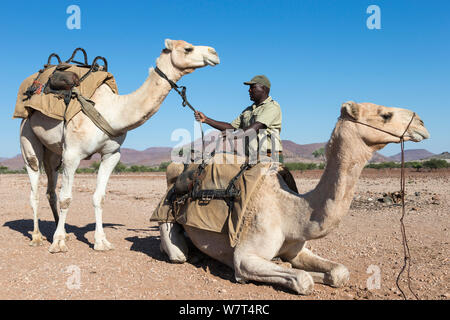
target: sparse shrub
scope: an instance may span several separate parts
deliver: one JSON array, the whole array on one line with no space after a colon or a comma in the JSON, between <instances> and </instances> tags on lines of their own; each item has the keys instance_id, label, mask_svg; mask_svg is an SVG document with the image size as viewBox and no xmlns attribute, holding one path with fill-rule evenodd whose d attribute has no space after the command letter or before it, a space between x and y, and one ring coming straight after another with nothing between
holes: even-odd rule
<instances>
[{"instance_id":1,"label":"sparse shrub","mask_svg":"<svg viewBox=\"0 0 450 320\"><path fill-rule=\"evenodd\" d=\"M431 169L446 168L450 166L446 160L438 159L431 159L424 162L423 163L423 167Z\"/></svg>"},{"instance_id":2,"label":"sparse shrub","mask_svg":"<svg viewBox=\"0 0 450 320\"><path fill-rule=\"evenodd\" d=\"M162 162L159 166L159 171L161 171L165 172L168 166L171 162Z\"/></svg>"},{"instance_id":3,"label":"sparse shrub","mask_svg":"<svg viewBox=\"0 0 450 320\"><path fill-rule=\"evenodd\" d=\"M114 169L115 174L116 173L120 173L125 172L127 168L125 164L123 164L120 160Z\"/></svg>"},{"instance_id":4,"label":"sparse shrub","mask_svg":"<svg viewBox=\"0 0 450 320\"><path fill-rule=\"evenodd\" d=\"M319 166L315 163L284 163L285 167L286 167L291 171L299 170L301 171L317 169L318 167Z\"/></svg>"},{"instance_id":5,"label":"sparse shrub","mask_svg":"<svg viewBox=\"0 0 450 320\"><path fill-rule=\"evenodd\" d=\"M101 163L96 161L94 162L89 166L93 169L94 169L95 172L98 172L100 164Z\"/></svg>"}]
</instances>

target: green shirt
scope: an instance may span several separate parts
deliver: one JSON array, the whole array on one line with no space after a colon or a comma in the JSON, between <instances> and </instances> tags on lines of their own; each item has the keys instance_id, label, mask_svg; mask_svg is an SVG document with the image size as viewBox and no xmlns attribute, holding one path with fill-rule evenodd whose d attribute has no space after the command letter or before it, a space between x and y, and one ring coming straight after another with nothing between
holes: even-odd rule
<instances>
[{"instance_id":1,"label":"green shirt","mask_svg":"<svg viewBox=\"0 0 450 320\"><path fill-rule=\"evenodd\" d=\"M266 150L270 150L274 152L282 151L282 146L280 137L282 116L279 104L270 96L259 105L254 104L246 108L231 124L235 129L244 129L258 121L266 126L266 128L259 131L258 138L259 141L266 139L265 143L262 143L261 148L258 152L266 152Z\"/></svg>"}]
</instances>

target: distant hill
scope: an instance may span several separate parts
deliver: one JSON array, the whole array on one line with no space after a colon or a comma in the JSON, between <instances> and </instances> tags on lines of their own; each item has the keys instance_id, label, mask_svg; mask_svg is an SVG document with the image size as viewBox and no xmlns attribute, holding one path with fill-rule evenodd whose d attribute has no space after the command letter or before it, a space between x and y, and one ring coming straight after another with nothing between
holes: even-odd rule
<instances>
[{"instance_id":1,"label":"distant hill","mask_svg":"<svg viewBox=\"0 0 450 320\"><path fill-rule=\"evenodd\" d=\"M426 158L420 159L422 160L439 159L450 160L450 153L448 152L444 152L440 154L435 154Z\"/></svg>"},{"instance_id":2,"label":"distant hill","mask_svg":"<svg viewBox=\"0 0 450 320\"><path fill-rule=\"evenodd\" d=\"M158 166L160 163L170 161L172 148L168 147L151 147L141 151L129 148L121 148L121 162L127 165L135 165ZM315 158L312 153L317 150L324 147L327 143L298 144L290 140L282 140L284 158L285 162L322 162L324 158ZM450 159L450 155L447 151L437 156L424 149L414 149L410 150L405 150L405 161L412 161L430 158ZM20 154L12 158L0 158L0 164L7 167L12 170L18 170L24 168L24 163ZM386 157L376 152L369 162L377 162L400 161L400 154L390 157ZM89 160L82 160L79 167L89 167L94 161L100 161L100 155L96 154ZM215 145L214 140L210 136L205 137L207 142L205 147L207 152L210 152ZM197 146L199 141L194 142Z\"/></svg>"},{"instance_id":3,"label":"distant hill","mask_svg":"<svg viewBox=\"0 0 450 320\"><path fill-rule=\"evenodd\" d=\"M321 160L314 157L313 152L323 147L327 144L325 142L321 143L316 143L301 145L289 140L282 140L283 152L284 160L287 162L303 162L307 161L312 162L310 161L318 162Z\"/></svg>"},{"instance_id":4,"label":"distant hill","mask_svg":"<svg viewBox=\"0 0 450 320\"><path fill-rule=\"evenodd\" d=\"M151 147L141 151L128 148L121 148L121 162L128 165L137 165L156 166L163 162L170 161L171 157L171 152L172 148L168 147ZM0 165L6 166L11 170L18 170L22 169L25 165L21 155L20 154L15 157L7 159L8 158L1 158ZM81 168L89 167L93 162L100 161L100 154L96 154L89 160L82 160L80 164Z\"/></svg>"},{"instance_id":5,"label":"distant hill","mask_svg":"<svg viewBox=\"0 0 450 320\"><path fill-rule=\"evenodd\" d=\"M387 162L396 161L389 157L384 156L377 152L375 152L372 157L369 161L369 163L376 163Z\"/></svg>"},{"instance_id":6,"label":"distant hill","mask_svg":"<svg viewBox=\"0 0 450 320\"><path fill-rule=\"evenodd\" d=\"M2 160L0 160L0 165L8 167L11 170L19 170L23 168L24 167L24 163L21 155L20 154L12 158L2 158Z\"/></svg>"},{"instance_id":7,"label":"distant hill","mask_svg":"<svg viewBox=\"0 0 450 320\"><path fill-rule=\"evenodd\" d=\"M408 149L410 150L405 150L404 153L405 161L415 161L427 158L429 158L436 155L424 149ZM401 161L401 153L396 154L390 157L394 161Z\"/></svg>"},{"instance_id":8,"label":"distant hill","mask_svg":"<svg viewBox=\"0 0 450 320\"><path fill-rule=\"evenodd\" d=\"M309 144L301 145L296 143L289 140L282 140L284 158L286 162L323 162L323 159L315 158L313 152L321 148L325 147L326 143L327 142ZM386 157L377 152L375 152L372 158L368 162L383 162L394 161L388 157Z\"/></svg>"}]
</instances>

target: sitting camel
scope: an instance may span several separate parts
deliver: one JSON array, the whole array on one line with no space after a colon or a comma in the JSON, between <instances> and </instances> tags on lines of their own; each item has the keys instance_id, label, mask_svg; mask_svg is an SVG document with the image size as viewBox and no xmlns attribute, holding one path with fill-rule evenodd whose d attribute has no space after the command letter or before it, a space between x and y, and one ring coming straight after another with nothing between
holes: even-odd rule
<instances>
[{"instance_id":1,"label":"sitting camel","mask_svg":"<svg viewBox=\"0 0 450 320\"><path fill-rule=\"evenodd\" d=\"M93 199L96 221L94 250L110 250L113 246L107 241L102 224L102 206L104 201L107 182L120 157L120 148L126 137L126 132L141 125L157 112L161 104L171 89L171 85L151 67L148 78L138 90L128 95L116 95L107 84L103 84L97 89L91 98L98 110L116 132L124 132L119 136L111 138L96 126L83 112L78 112L63 130L63 122L46 116L38 111L33 112L30 117L22 121L20 129L21 151L31 183L31 193L30 200L34 215L34 228L30 245L35 246L43 244L44 238L39 230L38 209L38 196L39 168L42 163L48 178L47 195L57 226L49 251L53 253L67 251L65 225L66 218L72 195L72 188L75 172L81 160L89 157L95 153L101 153L101 160L98 172L97 184ZM214 66L219 63L219 57L213 48L205 46L194 46L184 41L165 39L165 48L156 61L156 65L171 81L176 82L183 76L208 65ZM57 200L55 191L58 173L56 169L62 160L63 171L62 184L59 197L60 212L58 217Z\"/></svg>"},{"instance_id":2,"label":"sitting camel","mask_svg":"<svg viewBox=\"0 0 450 320\"><path fill-rule=\"evenodd\" d=\"M306 248L305 244L309 240L322 238L337 227L343 216L348 212L358 179L366 163L375 151L380 150L389 143L398 143L402 134L404 140L418 142L430 136L419 117L409 110L386 107L370 103L347 102L342 105L340 117L326 146L327 165L321 178L315 189L305 194L298 194L292 191L276 171L269 173L265 178L261 187L252 197L256 197L248 211L253 213L247 231L242 234L238 243L233 249L230 245L228 235L199 229L183 225L185 231L196 247L206 254L234 269L236 281L251 280L279 284L291 289L300 294L310 294L315 282L325 284L335 287L342 287L349 279L349 271L344 265L319 257ZM171 261L180 263L186 261L187 249L180 224L160 223L161 247L168 255ZM181 164L170 164L167 173L168 183L173 182L183 169ZM291 264L293 268L288 268L270 261L277 257Z\"/></svg>"}]
</instances>

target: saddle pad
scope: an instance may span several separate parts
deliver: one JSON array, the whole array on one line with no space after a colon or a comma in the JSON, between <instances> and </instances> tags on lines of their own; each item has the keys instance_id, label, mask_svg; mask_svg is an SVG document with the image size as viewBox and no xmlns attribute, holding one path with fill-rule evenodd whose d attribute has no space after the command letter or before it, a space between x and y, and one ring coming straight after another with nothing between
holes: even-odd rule
<instances>
[{"instance_id":1,"label":"saddle pad","mask_svg":"<svg viewBox=\"0 0 450 320\"><path fill-rule=\"evenodd\" d=\"M174 213L171 209L167 197L173 188L169 186L169 190L156 208L149 221L168 222L175 222L204 230L226 234L228 233L231 247L234 247L238 242L247 207L255 191L259 188L263 181L265 176L275 163L268 163L260 163L245 171L241 177L236 181L235 186L241 191L240 196L235 200L233 208L230 214L228 204L222 199L214 199L205 203L199 200L188 200ZM237 175L241 167L241 164L220 164L212 163L205 166L205 177L201 183L200 189L226 189L231 179ZM192 164L186 170L197 170L198 165Z\"/></svg>"},{"instance_id":2,"label":"saddle pad","mask_svg":"<svg viewBox=\"0 0 450 320\"><path fill-rule=\"evenodd\" d=\"M49 117L59 120L64 120L64 113L66 112L66 119L68 123L77 113L81 111L81 105L78 99L71 99L66 111L66 107L64 100L51 93L45 95L42 89L40 94L34 94L31 98L24 101L26 97L25 92L31 86L39 73L35 73L24 80L20 86L16 102L13 118L27 118L32 111L31 109L37 110ZM82 81L78 89L83 97L87 99L91 98L97 88L105 83L111 88L114 93L118 93L116 82L112 74L104 71L96 71L88 75L86 79ZM38 80L40 84L45 85L57 66L53 66L43 71ZM66 71L71 71L77 74L81 78L89 69L73 65Z\"/></svg>"}]
</instances>

